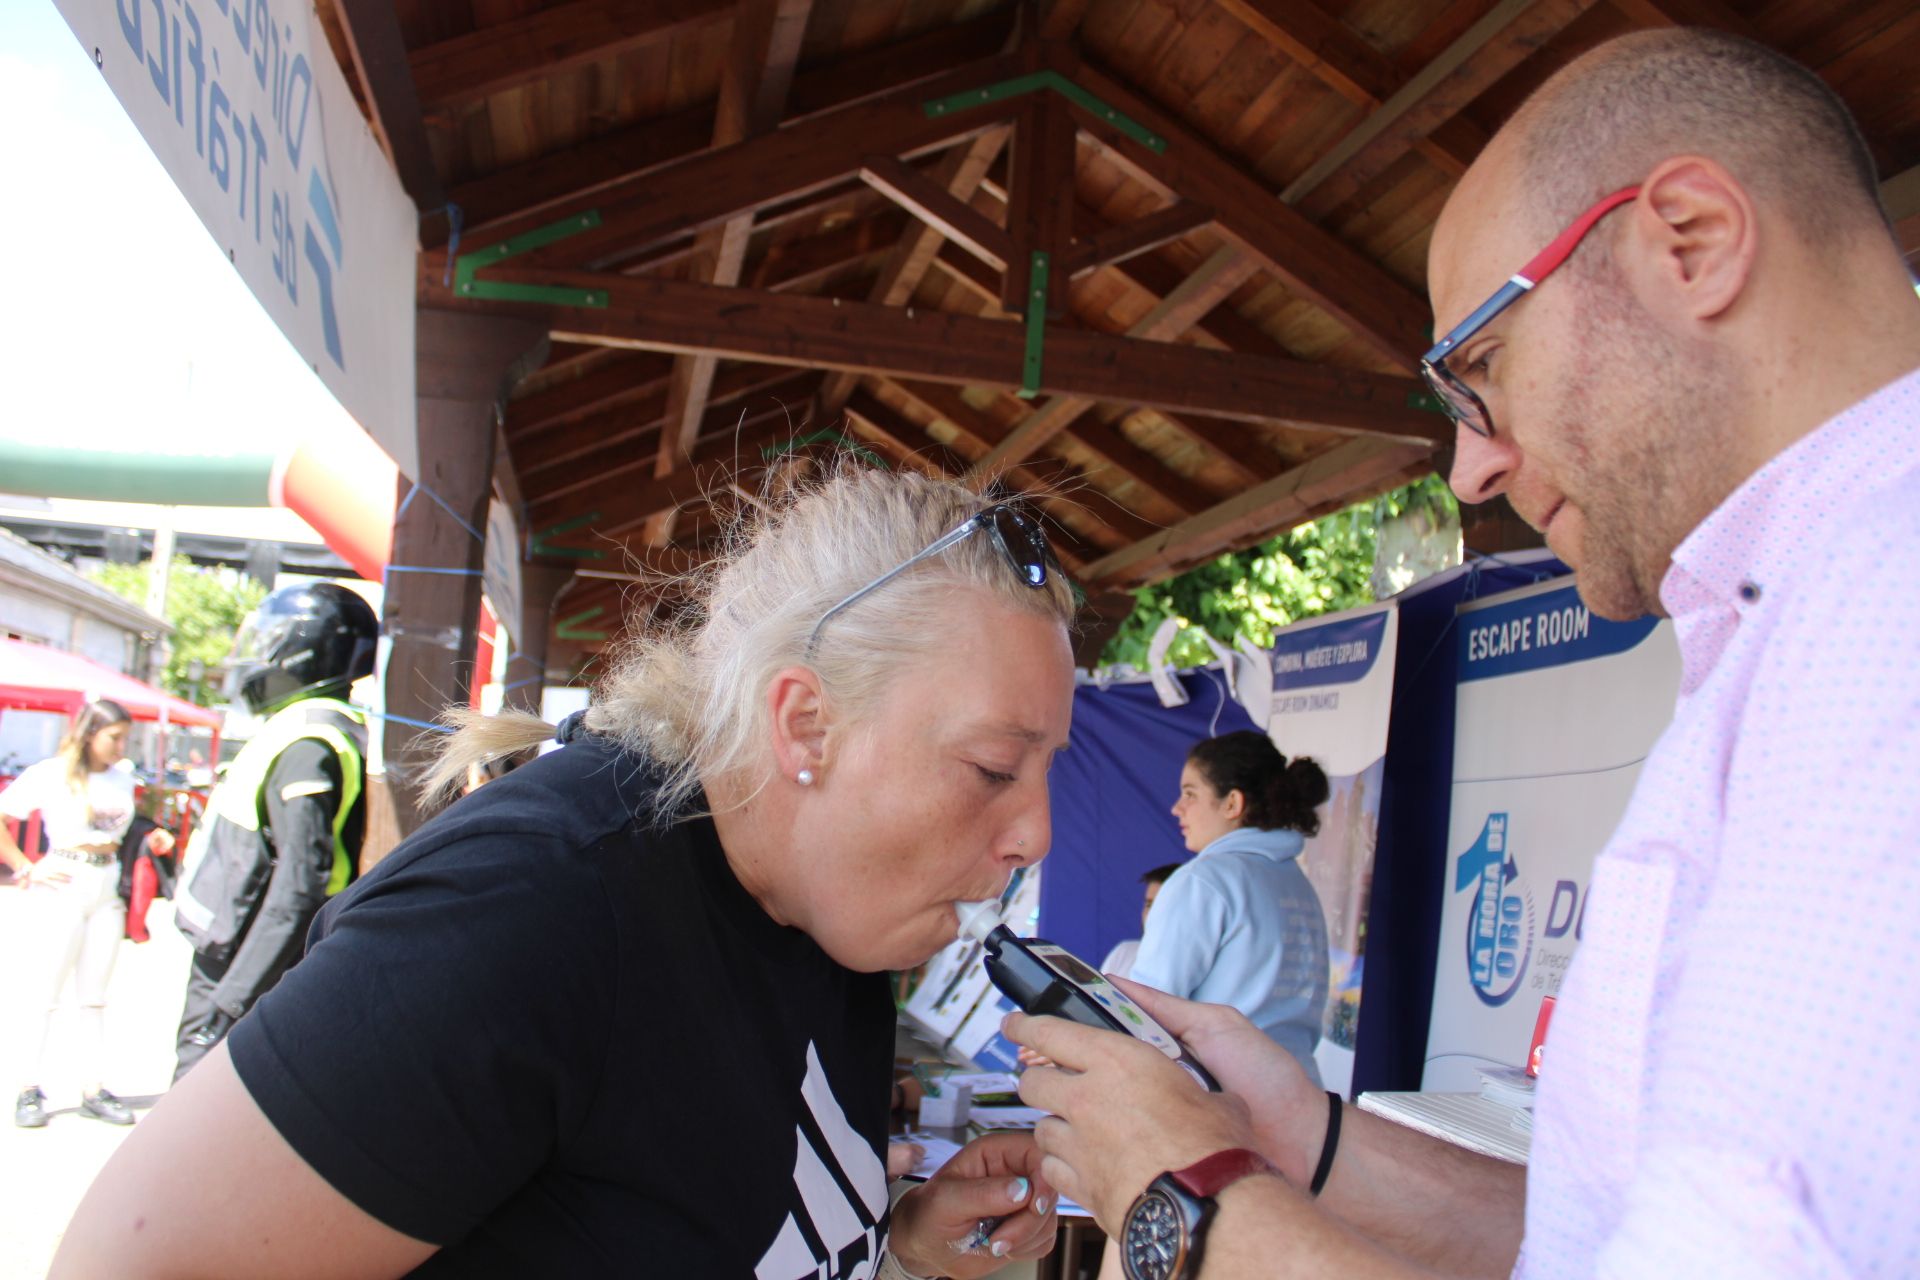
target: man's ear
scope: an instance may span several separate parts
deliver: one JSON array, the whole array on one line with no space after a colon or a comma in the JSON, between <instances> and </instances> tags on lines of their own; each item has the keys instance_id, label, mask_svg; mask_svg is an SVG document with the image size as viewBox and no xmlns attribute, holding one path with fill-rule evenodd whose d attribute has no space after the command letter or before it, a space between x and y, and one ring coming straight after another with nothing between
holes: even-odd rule
<instances>
[{"instance_id":1,"label":"man's ear","mask_svg":"<svg viewBox=\"0 0 1920 1280\"><path fill-rule=\"evenodd\" d=\"M767 699L772 744L778 772L788 780L794 780L803 768L818 777L824 770L827 717L824 697L818 675L807 667L795 666L777 672L768 686Z\"/></svg>"},{"instance_id":2,"label":"man's ear","mask_svg":"<svg viewBox=\"0 0 1920 1280\"><path fill-rule=\"evenodd\" d=\"M1636 201L1625 238L1638 252L1622 253L1621 260L1643 302L1672 319L1700 323L1720 318L1734 305L1750 282L1761 230L1755 204L1747 190L1721 165L1705 157L1682 155L1664 161L1650 172Z\"/></svg>"}]
</instances>

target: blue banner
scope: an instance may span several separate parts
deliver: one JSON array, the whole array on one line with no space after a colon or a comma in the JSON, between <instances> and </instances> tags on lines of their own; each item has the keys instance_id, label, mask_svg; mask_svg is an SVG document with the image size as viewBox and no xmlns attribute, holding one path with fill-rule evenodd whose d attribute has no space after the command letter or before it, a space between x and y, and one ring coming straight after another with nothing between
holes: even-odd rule
<instances>
[{"instance_id":1,"label":"blue banner","mask_svg":"<svg viewBox=\"0 0 1920 1280\"><path fill-rule=\"evenodd\" d=\"M1659 619L1648 617L1620 624L1593 615L1580 600L1576 588L1571 586L1460 614L1459 678L1462 682L1560 666L1626 652L1641 643L1656 627Z\"/></svg>"},{"instance_id":2,"label":"blue banner","mask_svg":"<svg viewBox=\"0 0 1920 1280\"><path fill-rule=\"evenodd\" d=\"M1382 611L1360 617L1275 635L1272 656L1275 691L1359 682L1369 674L1378 656L1388 615Z\"/></svg>"}]
</instances>

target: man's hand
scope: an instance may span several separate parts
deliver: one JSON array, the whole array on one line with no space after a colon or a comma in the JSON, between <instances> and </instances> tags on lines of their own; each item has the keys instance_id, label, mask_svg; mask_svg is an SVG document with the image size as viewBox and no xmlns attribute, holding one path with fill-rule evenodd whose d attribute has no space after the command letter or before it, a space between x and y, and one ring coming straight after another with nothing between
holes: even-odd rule
<instances>
[{"instance_id":1,"label":"man's hand","mask_svg":"<svg viewBox=\"0 0 1920 1280\"><path fill-rule=\"evenodd\" d=\"M1128 1035L1085 1027L1056 1018L1012 1014L1004 1023L1008 1037L1038 1050L1057 1065L1029 1069L1022 1078L1021 1095L1029 1104L1054 1113L1040 1122L1035 1135L1046 1158L1041 1168L1045 1178L1091 1210L1109 1235L1118 1233L1129 1205L1162 1171L1182 1168L1213 1153L1235 1147L1257 1148L1258 1142L1246 1104L1234 1095L1209 1093L1157 1049Z\"/></svg>"},{"instance_id":2,"label":"man's hand","mask_svg":"<svg viewBox=\"0 0 1920 1280\"><path fill-rule=\"evenodd\" d=\"M1260 1150L1294 1185L1305 1187L1319 1158L1327 1123L1326 1093L1311 1082L1298 1063L1240 1012L1228 1006L1188 1001L1120 977L1115 983L1170 1033L1188 1047L1227 1093L1238 1095L1247 1105Z\"/></svg>"},{"instance_id":3,"label":"man's hand","mask_svg":"<svg viewBox=\"0 0 1920 1280\"><path fill-rule=\"evenodd\" d=\"M893 1209L889 1248L903 1267L914 1274L947 1276L967 1280L996 1271L1008 1260L1041 1257L1053 1247L1057 1228L1057 1195L1041 1172L1041 1153L1030 1135L1018 1133L989 1134L970 1143L921 1186L903 1196ZM973 1242L981 1222L1001 1218L1005 1219L984 1243Z\"/></svg>"}]
</instances>

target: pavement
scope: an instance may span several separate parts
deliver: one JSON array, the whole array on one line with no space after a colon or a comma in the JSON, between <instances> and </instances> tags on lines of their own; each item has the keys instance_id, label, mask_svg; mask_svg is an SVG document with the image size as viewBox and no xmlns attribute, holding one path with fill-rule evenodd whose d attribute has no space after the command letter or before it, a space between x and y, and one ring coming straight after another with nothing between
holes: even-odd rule
<instances>
[{"instance_id":1,"label":"pavement","mask_svg":"<svg viewBox=\"0 0 1920 1280\"><path fill-rule=\"evenodd\" d=\"M92 1180L131 1129L103 1123L78 1113L83 1065L76 1061L70 986L54 1019L41 1084L54 1111L48 1126L33 1131L14 1127L9 1113L0 1117L0 1280L37 1280L44 1276L68 1222ZM190 947L173 926L171 903L156 900L147 917L152 940L143 944L122 941L107 999L105 1086L142 1113L169 1085L174 1063L173 1047L191 955ZM19 972L23 909L30 908L29 892L0 886L0 976ZM18 1035L11 990L0 990L0 1037ZM0 1086L9 1109L21 1083L6 1079Z\"/></svg>"}]
</instances>

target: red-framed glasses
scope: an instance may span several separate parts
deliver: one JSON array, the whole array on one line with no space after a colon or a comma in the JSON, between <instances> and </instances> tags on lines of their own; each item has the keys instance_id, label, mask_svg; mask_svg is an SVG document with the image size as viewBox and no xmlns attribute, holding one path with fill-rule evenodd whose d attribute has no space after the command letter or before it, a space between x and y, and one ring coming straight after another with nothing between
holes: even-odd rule
<instances>
[{"instance_id":1,"label":"red-framed glasses","mask_svg":"<svg viewBox=\"0 0 1920 1280\"><path fill-rule=\"evenodd\" d=\"M1482 437L1491 438L1494 432L1490 415L1479 395L1444 363L1447 357L1503 311L1528 293L1568 259L1576 247L1603 216L1638 196L1641 188L1637 185L1612 193L1593 205L1490 297L1428 351L1421 361L1421 372L1427 383L1454 420Z\"/></svg>"}]
</instances>

